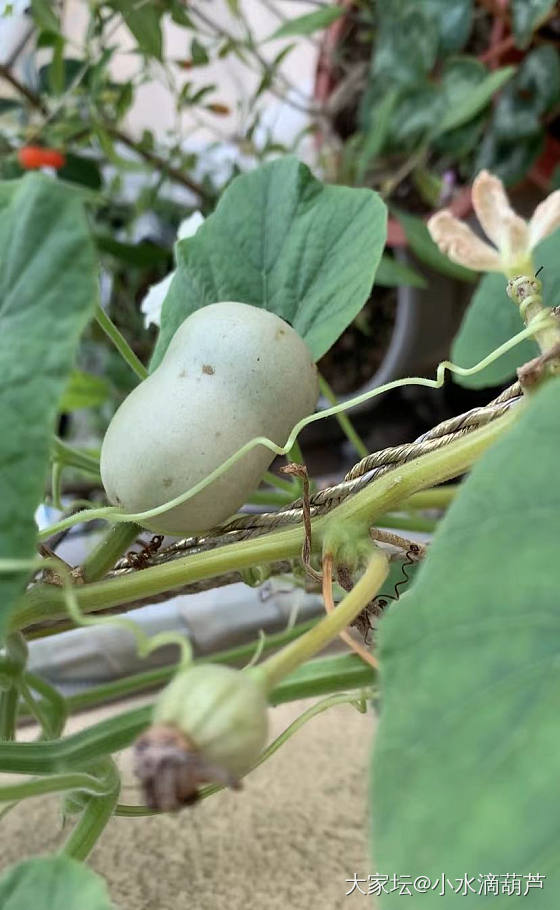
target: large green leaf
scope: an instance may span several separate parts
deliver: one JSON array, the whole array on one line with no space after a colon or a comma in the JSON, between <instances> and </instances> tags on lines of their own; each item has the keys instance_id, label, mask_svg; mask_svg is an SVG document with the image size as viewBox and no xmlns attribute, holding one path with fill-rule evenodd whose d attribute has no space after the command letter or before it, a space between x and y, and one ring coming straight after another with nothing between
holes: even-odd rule
<instances>
[{"instance_id":1,"label":"large green leaf","mask_svg":"<svg viewBox=\"0 0 560 910\"><path fill-rule=\"evenodd\" d=\"M0 905L3 910L62 910L114 910L104 880L82 863L62 855L29 859L8 869L0 880Z\"/></svg>"},{"instance_id":2,"label":"large green leaf","mask_svg":"<svg viewBox=\"0 0 560 910\"><path fill-rule=\"evenodd\" d=\"M471 367L522 329L523 325L518 309L506 295L506 278L500 274L494 273L485 276L480 283L465 314L452 348L452 360L460 366ZM517 368L538 354L537 342L526 340L479 373L469 377L457 377L456 381L467 388L480 388L497 385L507 381L514 376ZM555 305L560 279L560 230L556 232L537 246L533 254L534 261L537 267L544 266L540 277L543 284L543 299L547 305Z\"/></svg>"},{"instance_id":3,"label":"large green leaf","mask_svg":"<svg viewBox=\"0 0 560 910\"><path fill-rule=\"evenodd\" d=\"M18 183L9 205L0 210L0 409L2 428L0 444L0 558L30 558L35 552L36 528L33 516L43 494L49 455L49 447L60 398L71 370L78 339L93 309L97 293L96 262L85 214L78 195L63 184L40 175L29 175ZM26 575L0 573L0 637L14 602L24 587Z\"/></svg>"},{"instance_id":4,"label":"large green leaf","mask_svg":"<svg viewBox=\"0 0 560 910\"><path fill-rule=\"evenodd\" d=\"M290 323L307 342L316 360L325 353L360 310L370 293L386 237L386 207L372 190L321 185L303 164L289 157L269 163L246 175L236 178L224 193L215 211L192 237L177 244L177 271L163 306L160 334L152 362L152 369L159 363L176 329L190 313L210 303L231 300L248 303L276 313Z\"/></svg>"},{"instance_id":5,"label":"large green leaf","mask_svg":"<svg viewBox=\"0 0 560 910\"><path fill-rule=\"evenodd\" d=\"M413 882L419 874L439 883L426 894L414 893L414 906L436 910L457 907L458 893L440 895L442 873L457 888L456 879L469 873L476 889L482 886L478 875L521 875L522 896L530 873L546 876L543 889L530 888L521 905L529 910L558 906L560 792L558 786L560 743L558 696L560 685L560 631L558 547L560 485L557 481L560 440L560 380L555 379L537 394L515 426L479 461L439 528L411 589L380 623L379 643L382 683L382 713L373 760L373 846L376 868L382 873L406 872ZM503 891L492 897L491 905L505 910L517 902ZM381 898L381 907L398 906L398 890ZM468 892L474 904L487 906L482 896Z\"/></svg>"}]
</instances>

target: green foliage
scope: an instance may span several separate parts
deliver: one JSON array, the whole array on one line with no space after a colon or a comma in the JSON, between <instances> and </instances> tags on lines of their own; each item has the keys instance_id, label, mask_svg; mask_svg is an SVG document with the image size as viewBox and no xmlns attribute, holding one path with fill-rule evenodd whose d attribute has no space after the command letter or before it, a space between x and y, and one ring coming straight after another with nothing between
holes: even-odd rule
<instances>
[{"instance_id":1,"label":"green foliage","mask_svg":"<svg viewBox=\"0 0 560 910\"><path fill-rule=\"evenodd\" d=\"M298 36L305 36L326 28L343 15L344 15L344 8L337 6L325 6L315 11L295 18L281 25L267 40Z\"/></svg>"},{"instance_id":2,"label":"green foliage","mask_svg":"<svg viewBox=\"0 0 560 910\"><path fill-rule=\"evenodd\" d=\"M394 109L398 99L398 91L394 89L384 94L375 108L371 118L370 126L366 133L360 137L359 150L356 163L356 179L358 183L363 181L369 165L377 156L383 148L390 132Z\"/></svg>"},{"instance_id":3,"label":"green foliage","mask_svg":"<svg viewBox=\"0 0 560 910\"><path fill-rule=\"evenodd\" d=\"M139 3L134 0L111 0L111 5L120 13L138 44L142 52L159 60L162 60L162 37L160 20L164 8L158 2Z\"/></svg>"},{"instance_id":4,"label":"green foliage","mask_svg":"<svg viewBox=\"0 0 560 910\"><path fill-rule=\"evenodd\" d=\"M47 0L32 0L31 5L32 14L34 19L41 28L48 32L59 33L60 24L56 15L53 9L53 5Z\"/></svg>"},{"instance_id":5,"label":"green foliage","mask_svg":"<svg viewBox=\"0 0 560 910\"><path fill-rule=\"evenodd\" d=\"M542 23L547 17L555 5L555 0L512 0L511 7L514 34L516 39L517 46L524 49L529 43L533 33Z\"/></svg>"},{"instance_id":6,"label":"green foliage","mask_svg":"<svg viewBox=\"0 0 560 910\"><path fill-rule=\"evenodd\" d=\"M446 155L454 143L461 156L469 155L476 141L479 115L487 109L492 99L514 72L514 67L507 67L491 72L476 58L468 55L456 56L455 52L462 48L470 34L473 3L461 0L451 3L432 0L422 5L405 0L379 7L378 18L379 31L373 48L370 82L361 104L363 130L369 137L373 132L376 137L369 140L373 144L374 153L369 153L368 160L384 151L413 153L421 143ZM392 99L391 118L386 130L376 135L376 123L383 120L383 111L388 99ZM458 128L469 127L469 141L455 135ZM362 163L357 171L358 179L364 179L365 169ZM450 142L441 142L441 137L451 134Z\"/></svg>"},{"instance_id":7,"label":"green foliage","mask_svg":"<svg viewBox=\"0 0 560 910\"><path fill-rule=\"evenodd\" d=\"M466 312L452 348L452 359L461 366L470 367L522 329L523 323L517 307L506 295L506 280L502 274L492 273L482 278ZM538 354L538 347L534 341L526 340L479 373L469 377L457 377L455 381L467 388L481 388L500 384L513 378L518 367ZM545 304L551 306L555 305L560 281L560 263L558 255L560 232L557 231L538 245L532 255L537 268L542 266L543 299Z\"/></svg>"},{"instance_id":8,"label":"green foliage","mask_svg":"<svg viewBox=\"0 0 560 910\"><path fill-rule=\"evenodd\" d=\"M95 190L99 190L102 185L102 178L99 165L96 161L89 157L70 153L66 155L66 163L58 172L58 177L63 180L77 183Z\"/></svg>"},{"instance_id":9,"label":"green foliage","mask_svg":"<svg viewBox=\"0 0 560 910\"><path fill-rule=\"evenodd\" d=\"M83 207L76 193L40 175L31 175L11 187L11 200L0 212L0 372L3 378L0 395L3 429L0 451L0 498L2 505L0 524L0 545L2 558L28 559L34 555L37 530L33 515L43 496L49 455L49 446L60 398L70 374L79 337L93 310L96 297L96 264ZM5 629L14 601L23 589L28 572L0 574L0 636Z\"/></svg>"},{"instance_id":10,"label":"green foliage","mask_svg":"<svg viewBox=\"0 0 560 910\"><path fill-rule=\"evenodd\" d=\"M72 411L77 409L97 406L106 401L110 394L110 385L104 378L78 370L73 370L59 403L59 411L63 413Z\"/></svg>"},{"instance_id":11,"label":"green foliage","mask_svg":"<svg viewBox=\"0 0 560 910\"><path fill-rule=\"evenodd\" d=\"M0 880L0 904L4 910L56 910L112 910L113 907L104 881L85 865L63 855L30 859L8 869Z\"/></svg>"},{"instance_id":12,"label":"green foliage","mask_svg":"<svg viewBox=\"0 0 560 910\"><path fill-rule=\"evenodd\" d=\"M380 4L377 11L379 32L372 60L372 76L375 81L385 86L389 84L404 87L415 87L431 70L435 63L438 47L438 29L435 21L424 13L418 4L403 0L389 4Z\"/></svg>"},{"instance_id":13,"label":"green foliage","mask_svg":"<svg viewBox=\"0 0 560 910\"><path fill-rule=\"evenodd\" d=\"M373 191L321 185L304 165L292 158L285 158L263 166L249 174L236 178L223 195L214 213L204 223L193 238L181 241L177 247L177 271L163 306L160 334L152 362L152 369L159 364L173 334L186 317L198 308L217 301L237 300L270 310L288 321L307 342L317 360L322 356L361 309L370 292L385 240L386 209Z\"/></svg>"},{"instance_id":14,"label":"green foliage","mask_svg":"<svg viewBox=\"0 0 560 910\"><path fill-rule=\"evenodd\" d=\"M384 254L381 258L375 277L375 284L389 287L394 286L408 286L422 288L426 287L427 283L423 277L413 268L409 265L396 259L391 256Z\"/></svg>"},{"instance_id":15,"label":"green foliage","mask_svg":"<svg viewBox=\"0 0 560 910\"><path fill-rule=\"evenodd\" d=\"M540 391L516 424L476 465L439 529L411 590L390 611L380 626L380 653L383 683L381 720L373 760L373 846L377 869L388 872L406 868L408 874L455 877L468 872L538 872L548 876L549 899L536 889L522 900L527 907L553 906L557 860L554 848L559 808L556 783L558 743L557 709L559 617L557 606L557 516L560 509L560 487L554 482L560 439L560 383L557 378ZM454 907L458 895L431 893L414 897L420 907ZM383 897L381 907L397 906L397 893Z\"/></svg>"},{"instance_id":16,"label":"green foliage","mask_svg":"<svg viewBox=\"0 0 560 910\"><path fill-rule=\"evenodd\" d=\"M443 85L446 103L446 111L441 122L436 126L435 134L438 135L461 126L470 121L489 103L494 95L511 78L515 71L514 67L504 67L487 74L484 68L470 58L460 58L448 62L443 75Z\"/></svg>"},{"instance_id":17,"label":"green foliage","mask_svg":"<svg viewBox=\"0 0 560 910\"><path fill-rule=\"evenodd\" d=\"M518 73L515 65L489 69L474 52L486 27L491 34L493 15L484 4L476 4L471 0L396 0L387 4L375 3L370 15L371 59L368 82L357 98L345 102L343 118L337 109L332 128L346 140L339 179L372 185L402 205L410 201L410 212L418 212L415 171L427 165L438 176L451 172L456 180L468 182L479 169L489 168L509 183L523 179L541 152L560 90L560 70L558 51L552 43L536 44L532 31L550 14L550 2L522 2L513 5L514 28L522 29L528 53L521 60ZM366 50L365 38L350 30L336 51L350 71L355 55ZM347 121L353 117L353 105L357 106L356 131L347 137ZM390 100L390 120L385 124L384 112ZM428 204L420 192L421 202Z\"/></svg>"},{"instance_id":18,"label":"green foliage","mask_svg":"<svg viewBox=\"0 0 560 910\"><path fill-rule=\"evenodd\" d=\"M543 45L528 53L514 77L505 87L495 108L490 126L481 147L477 162L477 169L487 168L498 175L507 183L513 183L521 179L533 163L542 148L545 132L544 121L548 113L555 108L560 98L560 56L557 50L549 45Z\"/></svg>"},{"instance_id":19,"label":"green foliage","mask_svg":"<svg viewBox=\"0 0 560 910\"><path fill-rule=\"evenodd\" d=\"M432 239L424 221L416 217L396 210L394 213L404 229L409 246L416 256L423 262L430 267L449 277L472 282L476 277L476 273L452 262L448 257L441 253L439 249Z\"/></svg>"},{"instance_id":20,"label":"green foliage","mask_svg":"<svg viewBox=\"0 0 560 910\"><path fill-rule=\"evenodd\" d=\"M421 7L423 12L438 28L439 45L441 53L454 52L464 47L469 37L472 25L474 6L473 0L423 0Z\"/></svg>"}]
</instances>

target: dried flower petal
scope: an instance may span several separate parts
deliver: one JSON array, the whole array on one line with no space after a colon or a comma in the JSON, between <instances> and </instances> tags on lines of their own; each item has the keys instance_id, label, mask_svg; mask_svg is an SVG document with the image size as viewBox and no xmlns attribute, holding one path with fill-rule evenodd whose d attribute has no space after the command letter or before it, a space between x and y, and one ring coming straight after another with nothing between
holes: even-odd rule
<instances>
[{"instance_id":1,"label":"dried flower petal","mask_svg":"<svg viewBox=\"0 0 560 910\"><path fill-rule=\"evenodd\" d=\"M531 250L543 239L555 231L560 225L560 190L557 190L551 194L537 206L529 223L530 244Z\"/></svg>"},{"instance_id":2,"label":"dried flower petal","mask_svg":"<svg viewBox=\"0 0 560 910\"><path fill-rule=\"evenodd\" d=\"M499 178L485 170L478 174L473 183L472 194L473 206L478 219L486 235L498 248L504 263L526 257L529 247L529 229L525 220L515 213L511 206L502 182Z\"/></svg>"},{"instance_id":3,"label":"dried flower petal","mask_svg":"<svg viewBox=\"0 0 560 910\"><path fill-rule=\"evenodd\" d=\"M476 236L468 225L455 217L449 210L442 210L430 218L427 225L432 238L442 252L455 262L465 267L481 271L502 271L502 264L500 256L494 248Z\"/></svg>"}]
</instances>

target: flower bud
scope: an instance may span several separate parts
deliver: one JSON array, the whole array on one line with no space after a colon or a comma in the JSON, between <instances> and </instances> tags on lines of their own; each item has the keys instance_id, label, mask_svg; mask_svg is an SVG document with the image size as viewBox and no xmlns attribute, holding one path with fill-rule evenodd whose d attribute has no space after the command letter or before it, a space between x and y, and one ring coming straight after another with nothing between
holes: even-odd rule
<instances>
[{"instance_id":1,"label":"flower bud","mask_svg":"<svg viewBox=\"0 0 560 910\"><path fill-rule=\"evenodd\" d=\"M152 807L164 811L176 810L197 800L199 786L210 782L239 789L239 780L256 762L266 742L268 730L267 704L265 683L258 670L243 671L224 666L207 664L191 667L179 673L163 691L155 705L152 727L140 737L135 746L135 772L142 782L147 803Z\"/></svg>"}]
</instances>

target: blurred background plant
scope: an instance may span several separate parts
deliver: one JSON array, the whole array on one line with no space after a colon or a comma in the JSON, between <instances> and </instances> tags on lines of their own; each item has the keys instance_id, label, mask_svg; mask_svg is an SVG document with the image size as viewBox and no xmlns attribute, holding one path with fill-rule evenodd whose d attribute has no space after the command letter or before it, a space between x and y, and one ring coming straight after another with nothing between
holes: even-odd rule
<instances>
[{"instance_id":1,"label":"blurred background plant","mask_svg":"<svg viewBox=\"0 0 560 910\"><path fill-rule=\"evenodd\" d=\"M427 215L444 204L463 217L470 214L470 180L484 166L524 191L529 211L544 192L559 184L560 20L558 4L549 0L394 0L390 4L345 0L333 5L313 0L216 0L186 4L178 0L114 0L107 2L4 0L0 28L0 176L9 179L37 166L51 167L59 178L80 185L92 193L92 225L102 262L102 303L144 364L154 344L156 328L147 326L140 307L149 288L173 269L172 249L180 222L197 209L208 216L231 177L270 157L293 151L330 182L370 186L379 191L391 209L388 244L370 301L320 364L336 395L345 396L412 370L429 369L448 349L472 290L474 275L441 256L424 226ZM69 410L94 405L87 418L93 439L99 438L116 404L129 391L131 378L98 327L82 343L79 368L64 404ZM449 406L433 395L427 422L443 415L432 410ZM437 299L444 293L452 300L443 318Z\"/></svg>"}]
</instances>

